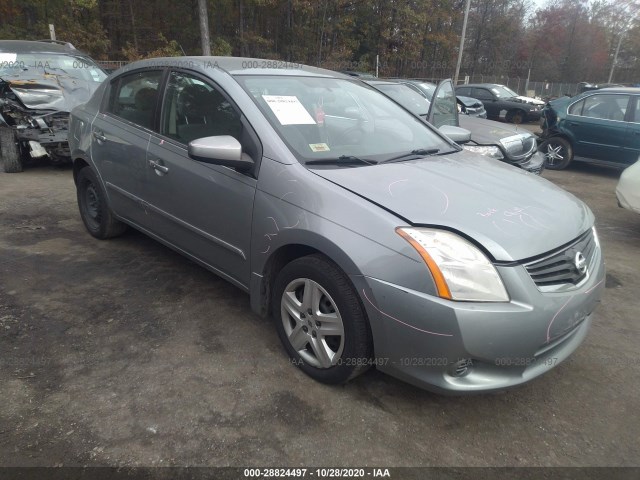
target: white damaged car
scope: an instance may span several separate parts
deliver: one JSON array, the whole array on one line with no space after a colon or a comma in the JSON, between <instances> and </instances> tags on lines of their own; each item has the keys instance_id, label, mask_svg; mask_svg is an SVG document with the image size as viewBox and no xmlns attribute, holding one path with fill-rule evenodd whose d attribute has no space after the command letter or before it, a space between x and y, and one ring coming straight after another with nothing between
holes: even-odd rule
<instances>
[{"instance_id":1,"label":"white damaged car","mask_svg":"<svg viewBox=\"0 0 640 480\"><path fill-rule=\"evenodd\" d=\"M619 206L632 211L636 213L640 213L640 160L635 163L623 171L616 188L616 195Z\"/></svg>"}]
</instances>

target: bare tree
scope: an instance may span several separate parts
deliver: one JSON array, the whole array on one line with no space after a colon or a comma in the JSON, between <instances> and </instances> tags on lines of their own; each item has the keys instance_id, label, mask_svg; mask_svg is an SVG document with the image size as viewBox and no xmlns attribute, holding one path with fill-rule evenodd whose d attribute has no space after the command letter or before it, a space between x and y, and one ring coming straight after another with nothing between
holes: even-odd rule
<instances>
[{"instance_id":1,"label":"bare tree","mask_svg":"<svg viewBox=\"0 0 640 480\"><path fill-rule=\"evenodd\" d=\"M198 5L199 21L201 37L202 53L205 56L211 56L210 37L208 22L207 0L198 0Z\"/></svg>"}]
</instances>

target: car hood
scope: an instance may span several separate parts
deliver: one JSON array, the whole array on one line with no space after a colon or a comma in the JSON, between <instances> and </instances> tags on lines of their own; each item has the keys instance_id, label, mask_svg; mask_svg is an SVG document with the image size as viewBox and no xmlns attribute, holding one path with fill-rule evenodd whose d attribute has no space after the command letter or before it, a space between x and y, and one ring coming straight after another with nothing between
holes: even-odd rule
<instances>
[{"instance_id":1,"label":"car hood","mask_svg":"<svg viewBox=\"0 0 640 480\"><path fill-rule=\"evenodd\" d=\"M40 110L55 110L63 112L70 112L74 107L87 102L100 83L76 78L71 76L46 73L40 74L29 71L22 74L3 75L2 81L6 82L25 107Z\"/></svg>"},{"instance_id":2,"label":"car hood","mask_svg":"<svg viewBox=\"0 0 640 480\"><path fill-rule=\"evenodd\" d=\"M498 261L519 261L539 255L570 242L591 227L594 221L593 215L586 205L574 196L544 179L487 157L465 152L443 156L433 156L418 160L354 168L347 167L312 169L312 172L388 210L412 225L436 226L455 230L478 242Z\"/></svg>"},{"instance_id":3,"label":"car hood","mask_svg":"<svg viewBox=\"0 0 640 480\"><path fill-rule=\"evenodd\" d=\"M463 96L457 96L457 99L461 102L467 107L472 108L478 108L483 106L482 102L474 98Z\"/></svg>"},{"instance_id":4,"label":"car hood","mask_svg":"<svg viewBox=\"0 0 640 480\"><path fill-rule=\"evenodd\" d=\"M515 126L511 126L498 122L465 115L459 115L459 126L470 131L472 135L471 140L480 145L496 145L500 146L503 153L509 160L519 162L529 157L536 151L537 147L535 136L526 130Z\"/></svg>"},{"instance_id":5,"label":"car hood","mask_svg":"<svg viewBox=\"0 0 640 480\"><path fill-rule=\"evenodd\" d=\"M531 97L522 96L518 96L514 99L536 106L542 106L546 103L544 101L536 99Z\"/></svg>"}]
</instances>

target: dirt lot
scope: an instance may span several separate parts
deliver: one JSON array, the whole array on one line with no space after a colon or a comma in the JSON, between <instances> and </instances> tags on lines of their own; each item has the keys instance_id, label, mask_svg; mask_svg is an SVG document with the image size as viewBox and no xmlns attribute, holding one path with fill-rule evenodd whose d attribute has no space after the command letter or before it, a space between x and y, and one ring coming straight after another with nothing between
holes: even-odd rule
<instances>
[{"instance_id":1,"label":"dirt lot","mask_svg":"<svg viewBox=\"0 0 640 480\"><path fill-rule=\"evenodd\" d=\"M607 289L587 341L567 363L524 387L503 394L454 398L427 393L372 370L347 386L331 387L315 383L293 367L283 353L273 326L250 313L247 295L143 235L134 232L104 243L88 236L79 220L71 171L38 166L20 174L0 175L0 466L137 465L423 466L432 465L467 466L570 466L639 465L640 391L640 319L640 217L617 207L614 192L619 171L578 165L568 171L544 173L546 177L584 199L595 212L608 267Z\"/></svg>"}]
</instances>

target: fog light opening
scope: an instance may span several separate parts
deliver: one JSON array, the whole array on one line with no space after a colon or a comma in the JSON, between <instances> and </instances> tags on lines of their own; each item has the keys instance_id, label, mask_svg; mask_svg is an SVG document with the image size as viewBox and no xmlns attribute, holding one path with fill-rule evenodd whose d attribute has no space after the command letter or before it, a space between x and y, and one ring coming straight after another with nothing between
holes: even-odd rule
<instances>
[{"instance_id":1,"label":"fog light opening","mask_svg":"<svg viewBox=\"0 0 640 480\"><path fill-rule=\"evenodd\" d=\"M473 363L472 359L467 358L463 358L454 363L450 369L450 375L453 377L463 377L467 375L471 371L473 367Z\"/></svg>"}]
</instances>

